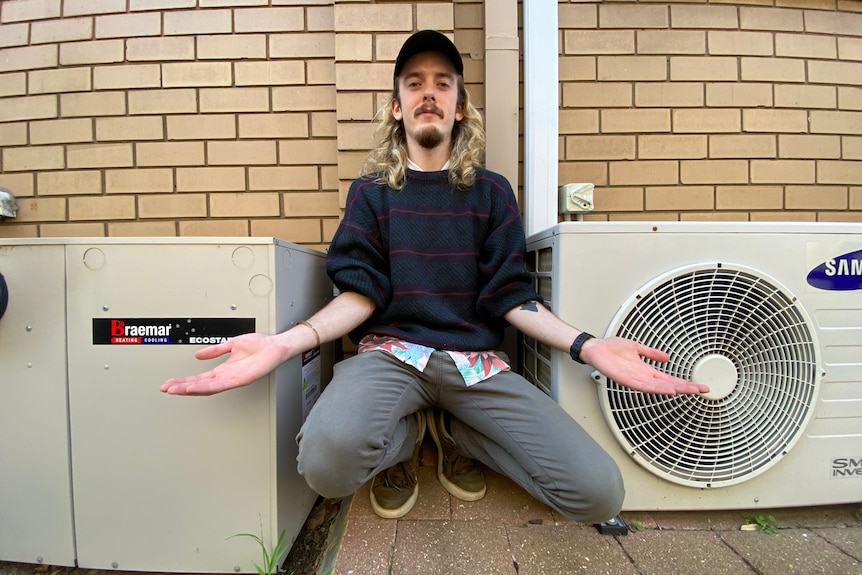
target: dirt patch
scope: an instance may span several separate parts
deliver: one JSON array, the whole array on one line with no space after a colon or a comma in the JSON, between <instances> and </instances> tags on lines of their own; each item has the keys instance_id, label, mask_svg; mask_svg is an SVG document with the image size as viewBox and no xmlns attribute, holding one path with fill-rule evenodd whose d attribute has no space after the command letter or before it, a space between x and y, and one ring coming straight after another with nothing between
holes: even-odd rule
<instances>
[{"instance_id":1,"label":"dirt patch","mask_svg":"<svg viewBox=\"0 0 862 575\"><path fill-rule=\"evenodd\" d=\"M313 575L317 573L324 555L333 525L343 502L341 499L329 499L319 498L298 535L282 566L282 572L286 575Z\"/></svg>"}]
</instances>

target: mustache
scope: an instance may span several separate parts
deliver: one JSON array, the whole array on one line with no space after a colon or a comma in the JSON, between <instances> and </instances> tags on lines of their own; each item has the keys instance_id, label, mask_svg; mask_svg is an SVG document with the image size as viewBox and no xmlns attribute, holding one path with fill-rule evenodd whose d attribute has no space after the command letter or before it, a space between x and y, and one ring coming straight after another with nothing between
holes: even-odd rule
<instances>
[{"instance_id":1,"label":"mustache","mask_svg":"<svg viewBox=\"0 0 862 575\"><path fill-rule=\"evenodd\" d=\"M417 109L413 116L418 116L424 113L431 112L437 115L442 118L443 116L442 110L434 104L426 104Z\"/></svg>"}]
</instances>

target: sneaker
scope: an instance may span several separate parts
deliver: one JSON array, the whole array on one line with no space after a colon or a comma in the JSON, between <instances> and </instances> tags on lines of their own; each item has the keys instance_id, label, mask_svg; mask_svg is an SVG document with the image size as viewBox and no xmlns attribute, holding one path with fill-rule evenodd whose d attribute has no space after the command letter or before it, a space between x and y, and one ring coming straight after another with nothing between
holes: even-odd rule
<instances>
[{"instance_id":1,"label":"sneaker","mask_svg":"<svg viewBox=\"0 0 862 575\"><path fill-rule=\"evenodd\" d=\"M449 433L446 425L448 414L442 409L432 408L428 410L428 428L437 447L438 453L437 471L439 480L445 489L452 495L459 499L466 501L476 501L482 499L486 492L486 486L483 474L478 462L462 455L458 449L454 439Z\"/></svg>"},{"instance_id":2,"label":"sneaker","mask_svg":"<svg viewBox=\"0 0 862 575\"><path fill-rule=\"evenodd\" d=\"M406 461L398 463L379 473L373 478L370 491L371 506L374 512L381 517L391 519L396 519L404 516L412 509L418 497L418 478L417 471L420 449L425 434L426 426L425 414L420 411L415 413L418 431L415 447L411 458Z\"/></svg>"}]
</instances>

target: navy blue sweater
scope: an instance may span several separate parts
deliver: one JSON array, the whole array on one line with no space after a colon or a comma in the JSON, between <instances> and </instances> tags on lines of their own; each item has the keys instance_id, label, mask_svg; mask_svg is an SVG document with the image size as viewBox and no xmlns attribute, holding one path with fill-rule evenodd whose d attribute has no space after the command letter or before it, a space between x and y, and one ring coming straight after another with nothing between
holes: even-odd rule
<instances>
[{"instance_id":1,"label":"navy blue sweater","mask_svg":"<svg viewBox=\"0 0 862 575\"><path fill-rule=\"evenodd\" d=\"M357 292L370 298L377 308L370 319L349 334L355 343L367 334L387 335L438 349L468 351L491 350L500 344L506 323L502 315L523 303L542 299L534 290L525 265L525 240L519 209L510 185L501 175L485 170L479 171L474 185L468 190L456 190L450 185L446 171L422 172L408 170L405 187L399 191L367 179L357 179L349 190L344 217L331 243L327 258L327 272L339 290Z\"/></svg>"}]
</instances>

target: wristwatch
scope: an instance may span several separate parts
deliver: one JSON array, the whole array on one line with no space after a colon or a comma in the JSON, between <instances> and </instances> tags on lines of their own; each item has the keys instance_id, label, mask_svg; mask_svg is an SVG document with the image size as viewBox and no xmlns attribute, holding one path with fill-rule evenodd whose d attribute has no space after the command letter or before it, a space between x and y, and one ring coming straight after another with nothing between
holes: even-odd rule
<instances>
[{"instance_id":1,"label":"wristwatch","mask_svg":"<svg viewBox=\"0 0 862 575\"><path fill-rule=\"evenodd\" d=\"M581 359L580 355L583 344L590 339L594 339L593 335L586 332L581 332L574 340L569 351L571 358L578 363L585 364L585 362Z\"/></svg>"}]
</instances>

